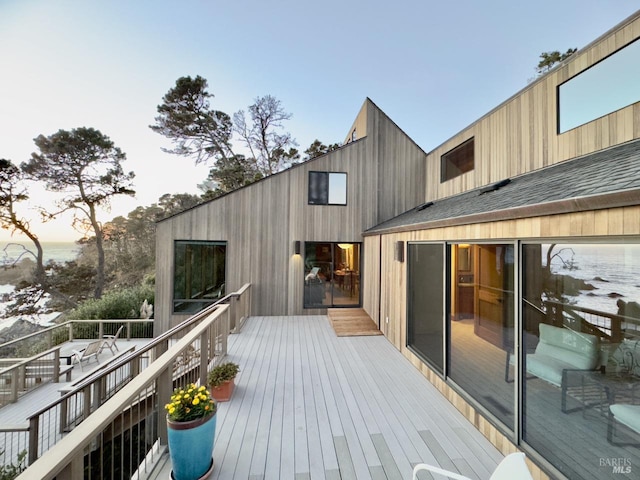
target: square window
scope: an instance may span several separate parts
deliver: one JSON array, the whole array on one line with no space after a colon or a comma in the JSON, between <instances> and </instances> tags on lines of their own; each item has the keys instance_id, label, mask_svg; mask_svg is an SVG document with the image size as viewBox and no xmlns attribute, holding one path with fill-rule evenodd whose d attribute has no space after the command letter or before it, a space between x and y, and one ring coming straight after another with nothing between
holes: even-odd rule
<instances>
[{"instance_id":1,"label":"square window","mask_svg":"<svg viewBox=\"0 0 640 480\"><path fill-rule=\"evenodd\" d=\"M311 171L309 175L308 204L313 205L347 205L347 173L321 172Z\"/></svg>"},{"instance_id":2,"label":"square window","mask_svg":"<svg viewBox=\"0 0 640 480\"><path fill-rule=\"evenodd\" d=\"M474 137L468 140L441 156L441 183L456 177L474 169Z\"/></svg>"}]
</instances>

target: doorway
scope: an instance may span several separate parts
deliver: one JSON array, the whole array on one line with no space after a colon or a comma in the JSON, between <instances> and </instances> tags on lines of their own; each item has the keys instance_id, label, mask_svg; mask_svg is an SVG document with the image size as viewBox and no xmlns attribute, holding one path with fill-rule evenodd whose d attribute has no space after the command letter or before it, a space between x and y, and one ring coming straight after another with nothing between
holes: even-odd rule
<instances>
[{"instance_id":1,"label":"doorway","mask_svg":"<svg viewBox=\"0 0 640 480\"><path fill-rule=\"evenodd\" d=\"M304 275L304 308L313 308L360 307L361 277L360 279L361 243L313 242L305 242Z\"/></svg>"}]
</instances>

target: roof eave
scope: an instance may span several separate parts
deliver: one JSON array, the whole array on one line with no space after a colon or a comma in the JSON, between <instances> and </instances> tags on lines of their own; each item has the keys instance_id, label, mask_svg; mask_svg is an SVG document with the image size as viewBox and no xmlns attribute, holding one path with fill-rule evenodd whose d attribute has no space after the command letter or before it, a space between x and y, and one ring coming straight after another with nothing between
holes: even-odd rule
<instances>
[{"instance_id":1,"label":"roof eave","mask_svg":"<svg viewBox=\"0 0 640 480\"><path fill-rule=\"evenodd\" d=\"M640 188L612 192L594 195L577 197L549 202L534 204L475 214L423 222L386 228L375 228L363 233L363 236L371 236L384 234L401 233L413 231L455 226L530 218L536 217L606 209L640 205Z\"/></svg>"}]
</instances>

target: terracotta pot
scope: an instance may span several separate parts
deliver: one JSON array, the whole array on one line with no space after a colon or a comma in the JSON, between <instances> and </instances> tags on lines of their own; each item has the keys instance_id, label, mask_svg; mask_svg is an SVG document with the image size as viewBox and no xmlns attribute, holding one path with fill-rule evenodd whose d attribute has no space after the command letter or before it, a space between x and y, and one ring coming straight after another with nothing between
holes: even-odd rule
<instances>
[{"instance_id":1,"label":"terracotta pot","mask_svg":"<svg viewBox=\"0 0 640 480\"><path fill-rule=\"evenodd\" d=\"M216 401L221 402L229 401L233 393L235 385L234 379L232 379L219 386L215 387L211 387L211 395Z\"/></svg>"}]
</instances>

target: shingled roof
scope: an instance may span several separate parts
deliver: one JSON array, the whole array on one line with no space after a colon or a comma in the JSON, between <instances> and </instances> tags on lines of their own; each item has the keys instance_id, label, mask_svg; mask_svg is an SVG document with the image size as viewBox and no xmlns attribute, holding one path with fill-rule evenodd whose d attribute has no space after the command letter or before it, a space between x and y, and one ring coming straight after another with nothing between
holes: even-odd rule
<instances>
[{"instance_id":1,"label":"shingled roof","mask_svg":"<svg viewBox=\"0 0 640 480\"><path fill-rule=\"evenodd\" d=\"M428 202L366 231L365 235L431 228L537 216L640 204L640 139L570 160L491 185L432 202Z\"/></svg>"}]
</instances>

